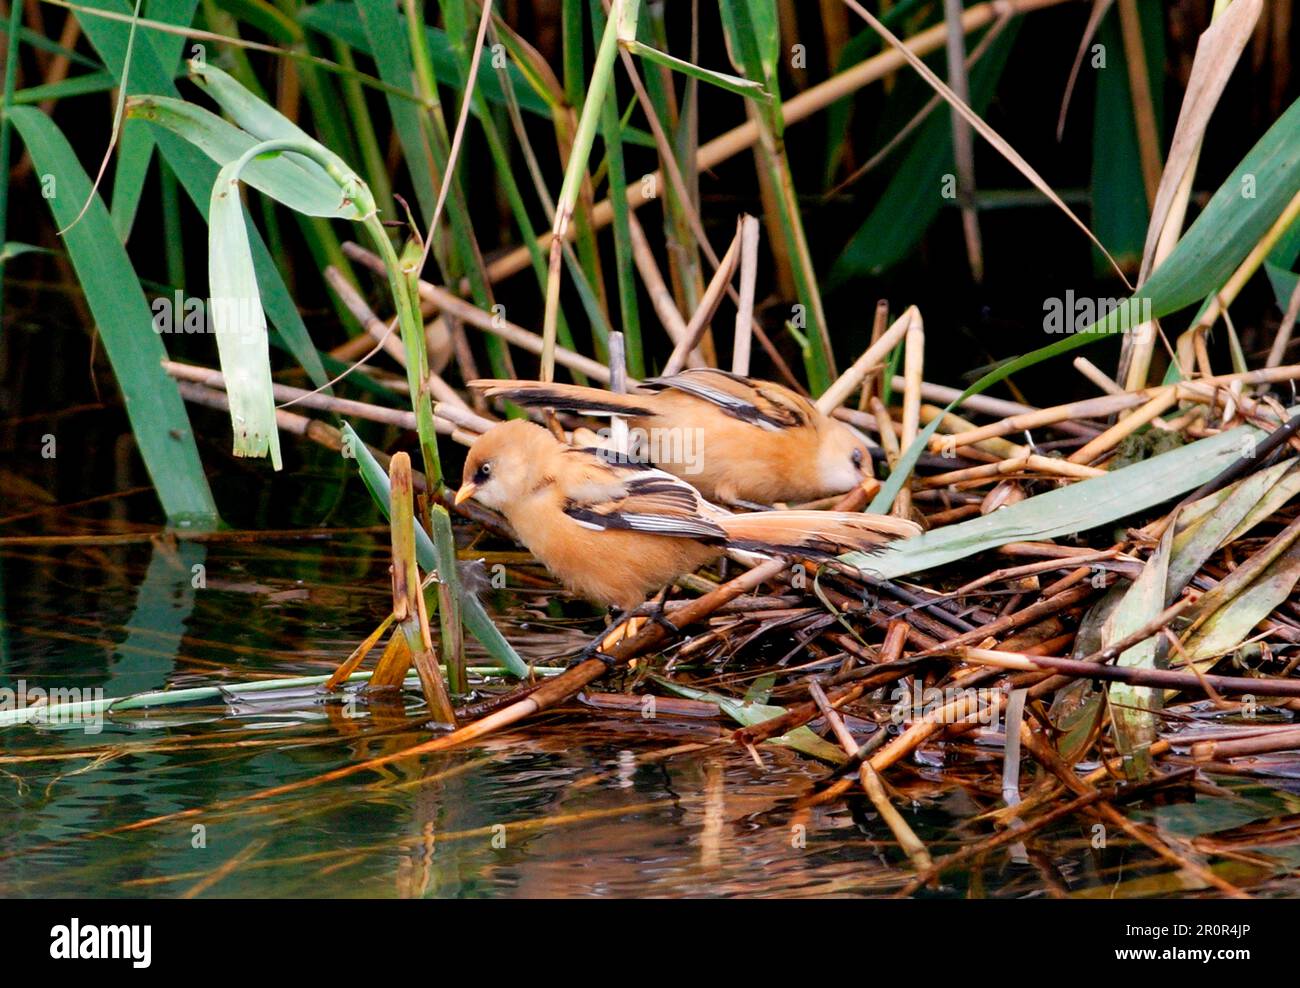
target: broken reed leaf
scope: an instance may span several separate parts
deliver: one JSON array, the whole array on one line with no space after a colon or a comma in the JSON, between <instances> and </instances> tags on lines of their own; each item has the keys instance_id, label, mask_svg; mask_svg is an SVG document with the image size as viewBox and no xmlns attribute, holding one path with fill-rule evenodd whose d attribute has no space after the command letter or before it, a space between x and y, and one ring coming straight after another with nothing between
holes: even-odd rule
<instances>
[{"instance_id":1,"label":"broken reed leaf","mask_svg":"<svg viewBox=\"0 0 1300 988\"><path fill-rule=\"evenodd\" d=\"M464 626L483 646L495 662L512 675L522 679L529 675L529 665L523 661L498 629L475 594L462 588L460 599ZM361 477L376 504L387 519L389 513L390 493L388 476L365 444L348 423L344 423L341 429L346 449L355 460ZM440 555L433 541L420 525L415 525L416 555L419 566L427 572L440 571ZM454 558L446 563L454 567Z\"/></svg>"},{"instance_id":2,"label":"broken reed leaf","mask_svg":"<svg viewBox=\"0 0 1300 988\"><path fill-rule=\"evenodd\" d=\"M275 154L251 158L239 175L242 181L293 210L307 215L359 220L361 216L354 203L345 199L338 184L310 159L300 155ZM208 110L183 100L156 96L132 96L128 102L128 116L165 128L190 142L220 166L228 165L245 155L261 141Z\"/></svg>"},{"instance_id":3,"label":"broken reed leaf","mask_svg":"<svg viewBox=\"0 0 1300 988\"><path fill-rule=\"evenodd\" d=\"M260 141L281 140L295 140L315 147L319 153L330 154L325 147L268 103L254 95L230 75L203 60L193 59L186 62L190 78L214 100L232 119L235 125ZM314 175L320 181L331 181L322 165L311 159L303 158L294 160L303 170Z\"/></svg>"},{"instance_id":4,"label":"broken reed leaf","mask_svg":"<svg viewBox=\"0 0 1300 988\"><path fill-rule=\"evenodd\" d=\"M275 471L282 468L265 317L248 237L247 220L239 188L239 170L248 157L242 156L221 169L213 188L209 211L209 279L212 317L221 368L226 384L233 434L233 450L236 456L255 457L270 455Z\"/></svg>"},{"instance_id":5,"label":"broken reed leaf","mask_svg":"<svg viewBox=\"0 0 1300 988\"><path fill-rule=\"evenodd\" d=\"M1107 689L1115 747L1123 757L1124 770L1131 782L1143 781L1148 774L1151 766L1149 750L1157 738L1156 715L1162 706L1163 692L1152 687L1116 682ZM1166 587L1175 525L1168 525L1156 549L1103 624L1101 635L1103 649L1128 638L1154 621L1166 607ZM1125 650L1114 663L1125 668L1156 669L1165 644L1159 636L1152 636Z\"/></svg>"},{"instance_id":6,"label":"broken reed leaf","mask_svg":"<svg viewBox=\"0 0 1300 988\"><path fill-rule=\"evenodd\" d=\"M910 539L887 544L874 554L851 553L840 558L877 579L891 579L937 567L1012 542L1048 539L1092 529L1161 504L1210 480L1236 459L1251 439L1258 440L1265 433L1248 425L1202 439L1101 477L1087 479L1024 500L987 515L932 530ZM926 437L924 431L915 446Z\"/></svg>"},{"instance_id":7,"label":"broken reed leaf","mask_svg":"<svg viewBox=\"0 0 1300 988\"><path fill-rule=\"evenodd\" d=\"M1291 458L1248 476L1224 489L1189 505L1180 512L1178 531L1175 537L1169 568L1166 605L1172 602L1215 551L1244 534L1255 511L1283 481L1284 476L1294 467L1296 460ZM1200 515L1190 521L1184 520L1192 511ZM1286 484L1281 490L1287 492L1294 484Z\"/></svg>"},{"instance_id":8,"label":"broken reed leaf","mask_svg":"<svg viewBox=\"0 0 1300 988\"><path fill-rule=\"evenodd\" d=\"M715 703L725 714L744 726L754 725L782 715L786 712L782 707L737 699L711 691L689 687L663 677L653 675L648 677L670 691L686 698ZM778 737L769 739L768 743L790 748L833 765L842 765L847 759L845 753L837 746L819 737L809 727L803 726Z\"/></svg>"},{"instance_id":9,"label":"broken reed leaf","mask_svg":"<svg viewBox=\"0 0 1300 988\"><path fill-rule=\"evenodd\" d=\"M1206 671L1222 656L1235 649L1256 631L1257 625L1288 599L1300 576L1300 546L1294 544L1252 583L1225 603L1200 625L1182 645L1188 659L1201 671ZM1261 680L1260 694L1268 694L1267 680Z\"/></svg>"},{"instance_id":10,"label":"broken reed leaf","mask_svg":"<svg viewBox=\"0 0 1300 988\"><path fill-rule=\"evenodd\" d=\"M1178 120L1153 207L1142 258L1141 277L1144 281L1153 266L1156 247L1187 169L1191 166L1199 150L1210 118L1241 54L1250 39L1263 7L1263 0L1236 0L1217 16L1199 39Z\"/></svg>"}]
</instances>

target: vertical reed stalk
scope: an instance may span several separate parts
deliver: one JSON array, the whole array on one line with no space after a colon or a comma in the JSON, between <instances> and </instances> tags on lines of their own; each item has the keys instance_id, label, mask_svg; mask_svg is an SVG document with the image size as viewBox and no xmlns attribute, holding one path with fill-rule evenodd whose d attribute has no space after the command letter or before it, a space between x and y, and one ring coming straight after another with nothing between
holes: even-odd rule
<instances>
[{"instance_id":1,"label":"vertical reed stalk","mask_svg":"<svg viewBox=\"0 0 1300 988\"><path fill-rule=\"evenodd\" d=\"M393 612L416 667L432 717L439 722L455 726L454 711L437 663L434 657L427 613L416 561L412 476L409 456L404 452L398 452L391 458L390 467Z\"/></svg>"},{"instance_id":2,"label":"vertical reed stalk","mask_svg":"<svg viewBox=\"0 0 1300 988\"><path fill-rule=\"evenodd\" d=\"M639 0L617 0L614 9L605 26L582 112L572 144L563 182L557 201L551 243L543 328L543 344L540 373L541 381L550 382L554 380L555 351L563 242L567 235L584 177L606 94L610 84L620 31L635 30L636 17Z\"/></svg>"}]
</instances>

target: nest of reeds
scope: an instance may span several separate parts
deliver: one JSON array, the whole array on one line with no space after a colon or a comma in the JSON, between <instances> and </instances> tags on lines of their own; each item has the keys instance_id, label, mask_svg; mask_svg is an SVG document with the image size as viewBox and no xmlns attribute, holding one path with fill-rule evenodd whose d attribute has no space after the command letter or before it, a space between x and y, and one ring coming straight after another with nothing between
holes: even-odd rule
<instances>
[{"instance_id":1,"label":"nest of reeds","mask_svg":"<svg viewBox=\"0 0 1300 988\"><path fill-rule=\"evenodd\" d=\"M915 866L906 893L939 879L945 869L1074 815L1117 829L1199 884L1235 896L1243 891L1190 847L1129 818L1123 807L1175 790L1208 786L1204 772L1264 774L1292 769L1300 745L1294 651L1300 627L1291 597L1300 572L1296 417L1272 391L1300 378L1300 365L1281 365L1300 302L1298 290L1265 366L1247 371L1232 327L1235 373L1215 373L1205 337L1300 211L1282 172L1245 208L1230 179L1171 254L1162 226L1187 203L1181 176L1194 159L1205 121L1189 110L1174 142L1184 156L1158 177L1139 294L1124 309L1074 328L1096 335L1132 318L1116 380L1081 358L1074 365L1102 394L1046 409L981 394L1016 368L996 369L966 393L927 382L921 311L878 306L871 344L839 378L784 160L775 150L782 110L754 88L772 74L756 63L727 83L761 102L750 123L708 145L718 153L761 144L777 202L771 227L798 231L785 246L809 313L806 368L820 407L873 438L881 479L814 507L889 512L922 524L923 536L833 561L740 559L681 581L662 621L598 632L601 657L524 668L475 596L460 586L451 509L479 528L510 537L500 518L446 496L433 430L467 444L505 412L457 391L439 372L465 351L469 332L486 332L498 356L510 348L538 356L544 381L560 367L617 390L628 380L616 331L607 332L608 364L565 345L558 324L561 273L574 211L589 212L578 195L615 53L626 62L646 47L610 20L553 214L540 334L415 276L424 263L400 266L382 227L369 231L381 257L348 243L344 253L394 286L400 337L335 270L327 279L367 333L334 355L348 361L382 350L405 369L405 378L374 372L372 380L410 394L412 412L396 412L276 385L275 400L417 430L426 474L298 411L276 410L279 428L350 453L393 522L393 613L340 668L331 686L353 673L391 630L370 681L371 688L400 687L414 665L433 719L453 729L350 771L466 744L581 695L595 710L659 696L655 717L719 714L738 723L716 743L745 746L762 765L761 743L778 741L829 764L827 777L804 803L866 795ZM746 375L755 343L785 385L805 387L754 317L759 224L744 217L726 254L716 257L693 210L683 207L679 233L706 253L713 272L687 319L631 210L627 183L609 199L628 296L633 265L672 346L665 370L718 363L709 328L725 296L737 307L730 370ZM986 816L987 837L936 861L896 807L890 776L935 753L1003 795L1003 808ZM1102 246L1032 168L868 11L849 3L957 112L959 145L968 145L972 126L1097 244ZM1146 387L1155 340L1151 298L1161 317L1214 293L1172 352L1177 372L1164 385ZM469 692L462 628L524 684L456 705ZM188 399L225 405L217 372L168 363ZM645 179L672 183L683 204L692 201L656 116L648 114L666 167ZM1278 159L1285 138L1270 132L1239 169L1250 176ZM1231 278L1204 262L1231 221ZM541 262L521 247L483 272L493 278ZM962 203L972 272L982 266L971 203ZM1013 362L1024 367L1075 346L1066 339ZM1245 37L1251 27L1235 4L1220 30ZM422 586L437 572L437 634ZM555 432L581 428L581 419L549 420Z\"/></svg>"},{"instance_id":2,"label":"nest of reeds","mask_svg":"<svg viewBox=\"0 0 1300 988\"><path fill-rule=\"evenodd\" d=\"M876 441L888 484L873 483L811 507L886 510L918 521L927 532L871 556L849 556L830 564L794 559L732 561L683 581L665 611L680 637L660 623L598 631L602 652L614 658L532 668L524 685L455 707L440 675L414 547L398 536L412 531L412 490L422 486L403 453L388 460L394 524L394 631L372 678L372 687L399 686L414 662L436 719L456 726L405 755L460 745L579 696L593 713L649 702L655 718L724 716L737 724L716 743L746 746L762 765L761 743L776 740L828 764L826 780L805 801L819 803L865 793L915 865L910 891L939 878L944 869L1075 814L1119 829L1204 885L1235 895L1240 890L1184 848L1125 816L1122 807L1166 790L1206 785L1202 772L1266 775L1294 770L1300 750L1300 679L1294 676L1300 616L1291 594L1300 575L1300 515L1290 503L1300 486L1295 418L1268 390L1300 378L1300 366L1278 366L1125 392L1083 360L1076 366L1106 394L1046 409L978 396L945 413L953 390L924 382L921 314L911 308L891 324L881 303L871 348L834 384L820 404ZM934 860L892 803L889 774L935 754L1002 789L1006 806L989 817L990 835L946 858ZM438 403L439 419L464 442L495 420L496 411L456 398ZM506 525L468 503L462 541L510 535ZM335 682L355 671L388 628L385 624L340 669ZM886 380L880 355L899 345L907 353L901 375ZM315 421L298 431L330 443L329 427ZM920 436L928 450L909 464L901 456ZM465 690L452 661L453 693Z\"/></svg>"}]
</instances>

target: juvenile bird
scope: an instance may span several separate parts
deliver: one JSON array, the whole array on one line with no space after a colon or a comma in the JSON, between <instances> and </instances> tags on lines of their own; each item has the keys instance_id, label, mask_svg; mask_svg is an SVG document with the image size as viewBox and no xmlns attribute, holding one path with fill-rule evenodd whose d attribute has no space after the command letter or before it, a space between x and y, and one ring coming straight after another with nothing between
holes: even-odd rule
<instances>
[{"instance_id":1,"label":"juvenile bird","mask_svg":"<svg viewBox=\"0 0 1300 988\"><path fill-rule=\"evenodd\" d=\"M783 386L705 367L643 382L627 395L573 385L509 380L479 380L470 382L471 387L525 406L558 408L591 415L624 414L634 434L648 442L648 458L660 468L690 483L708 499L724 503L804 501L847 492L870 477L871 459L868 447L850 428L820 412L811 402Z\"/></svg>"},{"instance_id":2,"label":"juvenile bird","mask_svg":"<svg viewBox=\"0 0 1300 988\"><path fill-rule=\"evenodd\" d=\"M729 548L775 555L825 557L849 550L869 550L889 539L919 534L920 528L908 520L873 515L816 511L771 511L735 515L706 501L692 486L661 470L612 462L596 451L566 445L536 424L518 420L501 423L480 436L470 448L456 504L473 497L504 515L523 544L566 586L595 602L629 611L640 606L651 593L718 557Z\"/></svg>"}]
</instances>

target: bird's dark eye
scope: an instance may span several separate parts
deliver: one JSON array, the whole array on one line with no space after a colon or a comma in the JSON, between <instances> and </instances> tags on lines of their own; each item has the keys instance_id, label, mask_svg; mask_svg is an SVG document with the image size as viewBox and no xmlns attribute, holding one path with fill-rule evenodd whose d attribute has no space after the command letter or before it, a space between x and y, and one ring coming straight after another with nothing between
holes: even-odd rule
<instances>
[{"instance_id":1,"label":"bird's dark eye","mask_svg":"<svg viewBox=\"0 0 1300 988\"><path fill-rule=\"evenodd\" d=\"M477 470L474 479L476 483L481 484L485 482L490 478L491 472L491 462L484 462Z\"/></svg>"},{"instance_id":2,"label":"bird's dark eye","mask_svg":"<svg viewBox=\"0 0 1300 988\"><path fill-rule=\"evenodd\" d=\"M863 452L861 448L856 448L852 450L851 459L855 467L861 467L863 460Z\"/></svg>"}]
</instances>

